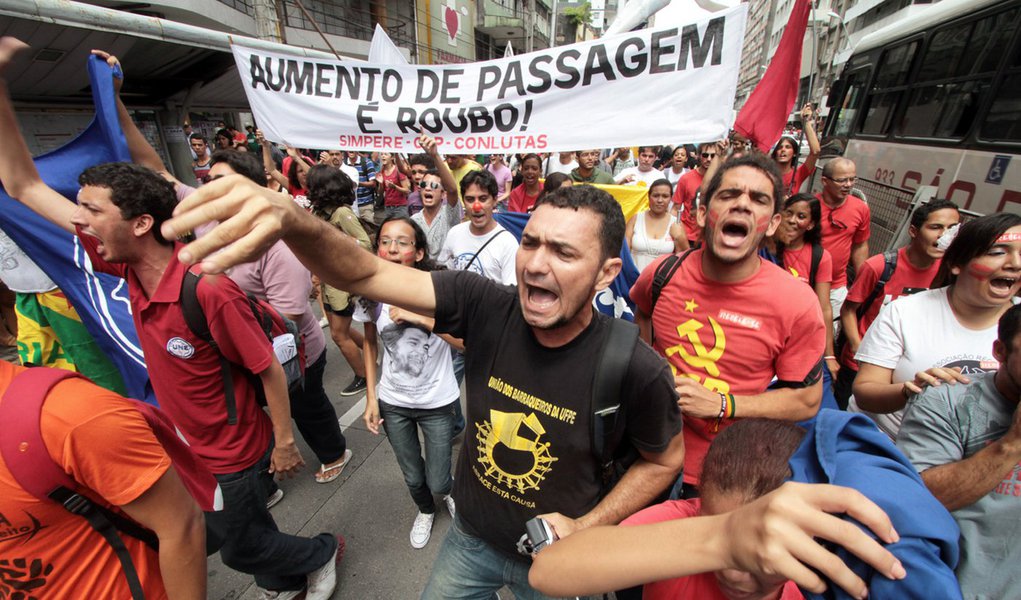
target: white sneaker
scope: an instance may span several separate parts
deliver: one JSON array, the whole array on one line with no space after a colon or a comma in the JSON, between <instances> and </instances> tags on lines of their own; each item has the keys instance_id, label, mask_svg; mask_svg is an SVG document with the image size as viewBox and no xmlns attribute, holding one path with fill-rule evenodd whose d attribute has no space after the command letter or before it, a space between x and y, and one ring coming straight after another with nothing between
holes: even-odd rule
<instances>
[{"instance_id":1,"label":"white sneaker","mask_svg":"<svg viewBox=\"0 0 1021 600\"><path fill-rule=\"evenodd\" d=\"M301 594L305 593L305 590L287 591L272 591L257 587L257 600L292 600L299 597Z\"/></svg>"},{"instance_id":2,"label":"white sneaker","mask_svg":"<svg viewBox=\"0 0 1021 600\"><path fill-rule=\"evenodd\" d=\"M435 514L428 514L419 512L414 522L410 535L410 541L413 548L419 549L426 546L431 536L431 531L433 524Z\"/></svg>"},{"instance_id":3,"label":"white sneaker","mask_svg":"<svg viewBox=\"0 0 1021 600\"><path fill-rule=\"evenodd\" d=\"M452 520L455 516L455 502L451 494L443 496L443 500L445 503Z\"/></svg>"},{"instance_id":4,"label":"white sneaker","mask_svg":"<svg viewBox=\"0 0 1021 600\"><path fill-rule=\"evenodd\" d=\"M279 487L274 493L267 498L267 510L273 507L281 501L284 495L284 491Z\"/></svg>"},{"instance_id":5,"label":"white sneaker","mask_svg":"<svg viewBox=\"0 0 1021 600\"><path fill-rule=\"evenodd\" d=\"M321 567L308 575L308 581L307 594L304 600L327 600L332 596L336 586L336 565L343 556L346 544L343 536L337 535L338 547L334 555Z\"/></svg>"},{"instance_id":6,"label":"white sneaker","mask_svg":"<svg viewBox=\"0 0 1021 600\"><path fill-rule=\"evenodd\" d=\"M329 326L329 322L327 317L323 316L319 321L319 325L321 328L325 328Z\"/></svg>"}]
</instances>

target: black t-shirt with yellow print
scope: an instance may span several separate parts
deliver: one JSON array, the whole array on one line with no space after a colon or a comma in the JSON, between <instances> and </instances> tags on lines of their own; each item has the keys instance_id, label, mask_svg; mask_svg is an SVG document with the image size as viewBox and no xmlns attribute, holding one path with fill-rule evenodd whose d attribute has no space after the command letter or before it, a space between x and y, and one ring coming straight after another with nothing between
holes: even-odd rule
<instances>
[{"instance_id":1,"label":"black t-shirt with yellow print","mask_svg":"<svg viewBox=\"0 0 1021 600\"><path fill-rule=\"evenodd\" d=\"M598 467L592 454L591 423L592 379L604 337L609 331L609 318L597 312L589 327L565 346L550 349L539 344L523 319L515 287L500 285L468 272L434 272L433 277L437 301L435 331L464 338L466 347L466 426L464 443L458 459L453 493L464 529L508 555L516 556L515 544L524 532L524 522L542 513L559 512L574 519L585 514L597 504L600 491ZM627 421L626 436L637 449L661 453L682 427L669 365L646 344L638 342L625 379L623 405Z\"/></svg>"}]
</instances>

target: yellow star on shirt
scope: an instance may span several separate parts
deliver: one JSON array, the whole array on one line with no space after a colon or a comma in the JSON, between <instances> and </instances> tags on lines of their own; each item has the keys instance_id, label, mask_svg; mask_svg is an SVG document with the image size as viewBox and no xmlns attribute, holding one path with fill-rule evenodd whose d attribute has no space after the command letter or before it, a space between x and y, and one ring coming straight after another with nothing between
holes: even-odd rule
<instances>
[{"instance_id":1,"label":"yellow star on shirt","mask_svg":"<svg viewBox=\"0 0 1021 600\"><path fill-rule=\"evenodd\" d=\"M695 302L693 298L685 302L685 311L690 313L694 313L698 306Z\"/></svg>"}]
</instances>

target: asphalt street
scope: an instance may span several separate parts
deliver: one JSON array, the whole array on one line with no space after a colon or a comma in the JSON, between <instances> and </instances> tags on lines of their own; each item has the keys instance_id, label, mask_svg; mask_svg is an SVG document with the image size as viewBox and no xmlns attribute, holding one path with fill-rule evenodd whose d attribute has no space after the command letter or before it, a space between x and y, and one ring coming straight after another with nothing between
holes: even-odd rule
<instances>
[{"instance_id":1,"label":"asphalt street","mask_svg":"<svg viewBox=\"0 0 1021 600\"><path fill-rule=\"evenodd\" d=\"M451 520L442 501L437 497L438 509L431 539L426 547L416 550L410 546L409 534L417 509L408 492L390 446L383 435L376 436L366 429L362 420L364 393L344 398L338 393L352 380L352 371L327 333L327 364L324 384L341 420L348 447L354 452L351 461L337 480L327 484L317 484L312 476L319 465L297 431L296 436L307 465L296 477L279 482L285 497L271 511L281 531L302 535L330 532L344 536L347 545L344 557L338 568L338 587L332 598L358 600L411 600L419 598ZM224 566L217 555L208 560L208 598L216 600L253 599L258 597L253 578ZM503 598L511 597L510 592L504 591Z\"/></svg>"}]
</instances>

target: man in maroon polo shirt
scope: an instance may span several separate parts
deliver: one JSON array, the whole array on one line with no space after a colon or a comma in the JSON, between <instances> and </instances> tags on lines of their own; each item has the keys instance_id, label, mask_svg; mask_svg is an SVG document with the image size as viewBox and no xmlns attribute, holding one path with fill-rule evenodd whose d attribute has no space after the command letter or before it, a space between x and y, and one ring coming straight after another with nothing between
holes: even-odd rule
<instances>
[{"instance_id":1,"label":"man in maroon polo shirt","mask_svg":"<svg viewBox=\"0 0 1021 600\"><path fill-rule=\"evenodd\" d=\"M845 158L834 158L823 167L822 176L823 192L816 197L820 200L822 245L832 255L833 271L830 298L835 321L839 319L841 307L847 295L847 270L849 263L857 273L869 255L868 240L870 236L870 210L865 202L850 194L856 181L856 168L854 162Z\"/></svg>"},{"instance_id":2,"label":"man in maroon polo shirt","mask_svg":"<svg viewBox=\"0 0 1021 600\"><path fill-rule=\"evenodd\" d=\"M196 292L220 351L227 359L259 377L271 416L267 417L258 404L248 375L237 368L233 374L238 424L229 426L218 352L188 329L178 300L187 268L177 258L179 243L164 239L159 230L177 203L173 186L151 170L133 164L113 163L88 168L81 175L77 206L46 185L39 176L16 122L3 73L13 54L25 45L12 38L0 38L0 179L8 193L63 229L76 234L88 253L93 270L126 278L134 321L157 399L190 445L220 481L225 510L207 515L207 523L226 536L221 552L225 565L254 575L264 598L291 599L307 590L307 599L328 599L336 585L335 564L339 543L333 535L322 534L310 539L280 533L265 506L269 474L290 475L305 464L294 442L285 375L240 289L226 276L203 277Z\"/></svg>"}]
</instances>

